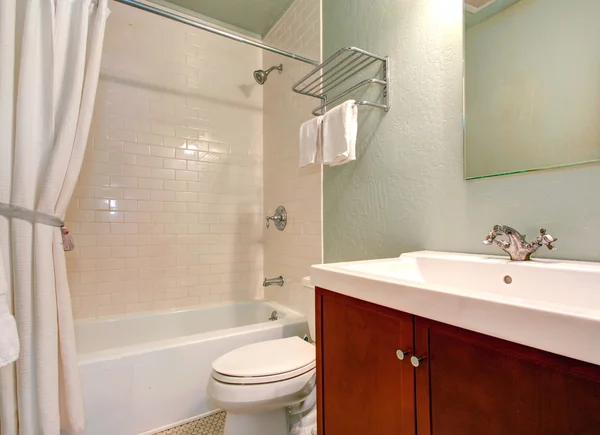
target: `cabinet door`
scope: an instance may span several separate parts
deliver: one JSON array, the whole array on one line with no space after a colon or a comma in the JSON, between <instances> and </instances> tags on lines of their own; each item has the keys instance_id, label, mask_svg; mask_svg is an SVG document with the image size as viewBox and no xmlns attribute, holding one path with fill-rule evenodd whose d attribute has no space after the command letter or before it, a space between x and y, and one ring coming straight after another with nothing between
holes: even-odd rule
<instances>
[{"instance_id":1,"label":"cabinet door","mask_svg":"<svg viewBox=\"0 0 600 435\"><path fill-rule=\"evenodd\" d=\"M410 362L411 352L401 361L396 351L411 351L413 347L413 319L410 315L319 289L317 293L317 350L319 418L320 435L415 435L414 383L414 370Z\"/></svg>"},{"instance_id":2,"label":"cabinet door","mask_svg":"<svg viewBox=\"0 0 600 435\"><path fill-rule=\"evenodd\" d=\"M600 435L600 367L435 322L417 318L416 323L416 351L418 356L427 356L416 369L417 397L417 423L419 435Z\"/></svg>"}]
</instances>

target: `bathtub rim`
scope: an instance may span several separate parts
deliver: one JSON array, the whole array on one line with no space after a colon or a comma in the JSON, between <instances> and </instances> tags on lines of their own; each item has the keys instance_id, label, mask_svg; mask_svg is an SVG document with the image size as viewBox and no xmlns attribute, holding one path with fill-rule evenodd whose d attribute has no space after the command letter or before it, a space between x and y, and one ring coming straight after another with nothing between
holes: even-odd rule
<instances>
[{"instance_id":1,"label":"bathtub rim","mask_svg":"<svg viewBox=\"0 0 600 435\"><path fill-rule=\"evenodd\" d=\"M273 321L268 321L230 328L187 335L180 337L171 338L144 343L125 346L85 353L78 353L78 362L79 366L103 361L114 360L136 355L159 349L169 349L205 341L211 341L226 336L236 336L251 332L280 328L290 325L308 321L306 317L300 313L278 303L267 299L257 299L248 301L233 301L210 304L182 309L166 310L153 312L139 313L123 316L114 316L102 318L84 319L75 321L75 328L80 324L104 323L118 320L124 317L131 318L144 318L167 314L174 314L183 312L196 311L247 302L262 302L272 306L277 311L285 314L284 318Z\"/></svg>"}]
</instances>

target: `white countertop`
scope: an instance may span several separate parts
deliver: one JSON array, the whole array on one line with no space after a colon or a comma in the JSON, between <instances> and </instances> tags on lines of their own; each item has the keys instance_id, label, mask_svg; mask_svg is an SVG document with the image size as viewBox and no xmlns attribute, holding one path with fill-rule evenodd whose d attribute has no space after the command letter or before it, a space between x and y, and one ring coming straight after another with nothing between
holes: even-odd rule
<instances>
[{"instance_id":1,"label":"white countertop","mask_svg":"<svg viewBox=\"0 0 600 435\"><path fill-rule=\"evenodd\" d=\"M311 267L311 285L355 298L463 328L558 354L600 365L600 263L553 260L536 260L528 262L514 262L505 257L423 251L403 255L399 258L318 265Z\"/></svg>"}]
</instances>

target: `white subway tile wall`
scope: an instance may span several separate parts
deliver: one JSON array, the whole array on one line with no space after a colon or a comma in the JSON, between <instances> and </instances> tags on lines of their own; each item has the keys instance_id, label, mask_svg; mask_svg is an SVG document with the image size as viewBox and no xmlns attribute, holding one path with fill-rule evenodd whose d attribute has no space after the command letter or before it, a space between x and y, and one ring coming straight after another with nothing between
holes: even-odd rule
<instances>
[{"instance_id":1,"label":"white subway tile wall","mask_svg":"<svg viewBox=\"0 0 600 435\"><path fill-rule=\"evenodd\" d=\"M74 313L77 318L88 318L176 308L215 302L262 297L263 245L263 88L254 82L251 71L262 67L262 51L123 5L111 2L96 107L85 161L66 219L78 246L67 257Z\"/></svg>"},{"instance_id":2,"label":"white subway tile wall","mask_svg":"<svg viewBox=\"0 0 600 435\"><path fill-rule=\"evenodd\" d=\"M282 233L272 227L265 231L265 276L272 277L283 275L286 281L284 287L270 287L265 290L266 297L304 313L307 304L314 304L314 297L302 290L301 279L310 274L310 265L322 263L322 169L318 164L305 168L299 168L298 136L301 123L311 118L311 111L319 105L319 100L293 93L292 86L314 67L313 66L265 52L264 57L264 68L283 63L284 69L281 74L273 73L264 87L264 209L266 214L272 214L278 205L284 205L288 212L288 225ZM296 0L265 38L266 43L315 60L321 60L321 0Z\"/></svg>"}]
</instances>

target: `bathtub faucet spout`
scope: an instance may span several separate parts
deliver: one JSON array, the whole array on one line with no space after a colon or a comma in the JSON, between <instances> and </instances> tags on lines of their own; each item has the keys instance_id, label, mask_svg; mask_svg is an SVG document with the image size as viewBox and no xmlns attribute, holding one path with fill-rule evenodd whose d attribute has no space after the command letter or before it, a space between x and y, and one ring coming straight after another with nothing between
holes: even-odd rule
<instances>
[{"instance_id":1,"label":"bathtub faucet spout","mask_svg":"<svg viewBox=\"0 0 600 435\"><path fill-rule=\"evenodd\" d=\"M274 285L283 286L284 284L284 278L281 276L274 278L265 278L263 282L263 287L266 287Z\"/></svg>"}]
</instances>

